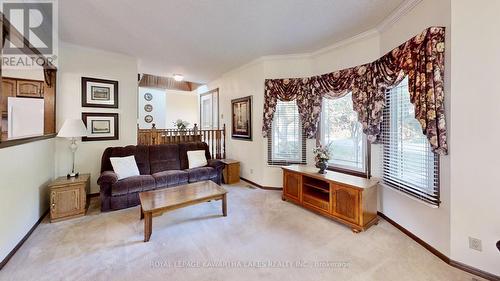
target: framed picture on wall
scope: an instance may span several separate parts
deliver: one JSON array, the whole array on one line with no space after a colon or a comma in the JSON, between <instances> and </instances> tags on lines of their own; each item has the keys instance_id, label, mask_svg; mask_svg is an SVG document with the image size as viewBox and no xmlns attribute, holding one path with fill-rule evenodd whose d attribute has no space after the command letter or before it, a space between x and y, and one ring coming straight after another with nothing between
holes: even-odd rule
<instances>
[{"instance_id":1,"label":"framed picture on wall","mask_svg":"<svg viewBox=\"0 0 500 281\"><path fill-rule=\"evenodd\" d=\"M83 137L81 141L92 141L115 140L119 140L119 124L118 113L97 113L83 112L82 115L82 119L87 129L87 137Z\"/></svg>"},{"instance_id":2,"label":"framed picture on wall","mask_svg":"<svg viewBox=\"0 0 500 281\"><path fill-rule=\"evenodd\" d=\"M252 116L251 114L252 110L252 96L248 96L241 98L235 99L231 101L232 107L232 138L237 139L252 140L252 122L251 124Z\"/></svg>"},{"instance_id":3,"label":"framed picture on wall","mask_svg":"<svg viewBox=\"0 0 500 281\"><path fill-rule=\"evenodd\" d=\"M99 79L96 78L82 77L81 84L82 82L82 107L114 108L118 108L118 81Z\"/></svg>"}]
</instances>

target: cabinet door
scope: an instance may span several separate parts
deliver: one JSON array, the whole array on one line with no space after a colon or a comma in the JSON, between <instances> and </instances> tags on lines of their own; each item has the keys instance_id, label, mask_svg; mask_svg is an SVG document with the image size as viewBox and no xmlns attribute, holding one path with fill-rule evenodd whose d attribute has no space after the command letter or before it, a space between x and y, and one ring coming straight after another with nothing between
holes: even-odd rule
<instances>
[{"instance_id":1,"label":"cabinet door","mask_svg":"<svg viewBox=\"0 0 500 281\"><path fill-rule=\"evenodd\" d=\"M240 168L239 163L229 163L231 164L226 164L225 168L223 171L224 179L226 184L231 184L239 182L240 178L239 172Z\"/></svg>"},{"instance_id":2,"label":"cabinet door","mask_svg":"<svg viewBox=\"0 0 500 281\"><path fill-rule=\"evenodd\" d=\"M334 213L341 218L354 223L359 224L359 191L355 189L350 188L336 185L334 185L334 201L335 199L334 208Z\"/></svg>"},{"instance_id":3,"label":"cabinet door","mask_svg":"<svg viewBox=\"0 0 500 281\"><path fill-rule=\"evenodd\" d=\"M283 191L286 196L299 201L300 197L301 177L299 174L284 172L284 186Z\"/></svg>"},{"instance_id":4,"label":"cabinet door","mask_svg":"<svg viewBox=\"0 0 500 281\"><path fill-rule=\"evenodd\" d=\"M82 194L81 187L76 185L63 188L58 188L51 191L51 218L54 219L60 218L73 215L80 213L82 208L82 204L86 204L82 199Z\"/></svg>"},{"instance_id":5,"label":"cabinet door","mask_svg":"<svg viewBox=\"0 0 500 281\"><path fill-rule=\"evenodd\" d=\"M17 96L22 97L43 97L42 91L43 92L42 88L43 86L41 82L33 81L17 81Z\"/></svg>"},{"instance_id":6,"label":"cabinet door","mask_svg":"<svg viewBox=\"0 0 500 281\"><path fill-rule=\"evenodd\" d=\"M16 81L11 79L3 78L2 81L2 95L0 99L0 111L6 113L8 109L7 110L8 102L8 97L15 97L16 95Z\"/></svg>"}]
</instances>

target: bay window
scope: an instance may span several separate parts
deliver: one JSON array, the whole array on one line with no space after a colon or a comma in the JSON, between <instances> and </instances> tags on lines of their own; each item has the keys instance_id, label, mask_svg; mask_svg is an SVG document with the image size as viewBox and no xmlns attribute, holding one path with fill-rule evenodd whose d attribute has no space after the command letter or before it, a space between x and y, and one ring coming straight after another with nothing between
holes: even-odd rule
<instances>
[{"instance_id":1,"label":"bay window","mask_svg":"<svg viewBox=\"0 0 500 281\"><path fill-rule=\"evenodd\" d=\"M383 182L393 188L433 205L439 205L439 156L432 152L428 139L423 133L420 123L415 119L414 114L415 110L413 105L410 101L407 78L397 86L386 92L386 106L383 112L383 119L381 139L383 144Z\"/></svg>"},{"instance_id":2,"label":"bay window","mask_svg":"<svg viewBox=\"0 0 500 281\"><path fill-rule=\"evenodd\" d=\"M331 157L329 161L329 168L337 171L344 172L366 177L369 176L368 146L366 136L363 132L361 123L357 119L357 114L353 109L352 94L350 93L343 97L335 99L323 98L319 141L324 146L329 146Z\"/></svg>"},{"instance_id":3,"label":"bay window","mask_svg":"<svg viewBox=\"0 0 500 281\"><path fill-rule=\"evenodd\" d=\"M273 117L271 134L268 138L268 164L273 165L306 164L306 142L301 123L296 101L278 101L277 103L276 110Z\"/></svg>"}]
</instances>

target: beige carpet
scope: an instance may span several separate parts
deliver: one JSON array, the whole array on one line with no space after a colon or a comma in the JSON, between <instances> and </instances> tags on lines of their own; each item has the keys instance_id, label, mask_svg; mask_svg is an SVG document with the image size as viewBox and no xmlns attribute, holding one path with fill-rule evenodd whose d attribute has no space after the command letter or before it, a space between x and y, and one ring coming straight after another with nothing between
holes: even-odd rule
<instances>
[{"instance_id":1,"label":"beige carpet","mask_svg":"<svg viewBox=\"0 0 500 281\"><path fill-rule=\"evenodd\" d=\"M153 232L150 243L143 243L143 222L139 220L139 207L106 213L100 213L97 198L93 200L87 216L67 221L50 224L46 218L0 273L0 280L209 280L399 280L481 280L449 266L385 221L360 234L353 234L349 228L282 200L280 192L248 188L247 184L242 183L226 187L228 191L228 217L222 217L220 201L206 203L178 210L153 219Z\"/></svg>"}]
</instances>

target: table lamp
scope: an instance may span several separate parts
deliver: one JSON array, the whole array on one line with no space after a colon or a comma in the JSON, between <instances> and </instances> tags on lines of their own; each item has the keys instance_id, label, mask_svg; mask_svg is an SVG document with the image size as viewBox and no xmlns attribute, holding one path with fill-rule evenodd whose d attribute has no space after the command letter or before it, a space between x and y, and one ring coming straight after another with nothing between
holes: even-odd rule
<instances>
[{"instance_id":1,"label":"table lamp","mask_svg":"<svg viewBox=\"0 0 500 281\"><path fill-rule=\"evenodd\" d=\"M67 119L64 123L57 136L59 137L66 138L70 139L71 143L70 145L70 149L72 153L72 169L71 173L67 175L68 178L72 177L76 177L79 175L75 171L75 153L77 149L77 138L84 137L82 136L87 136L87 130L85 126L82 121L83 120L77 119Z\"/></svg>"}]
</instances>

